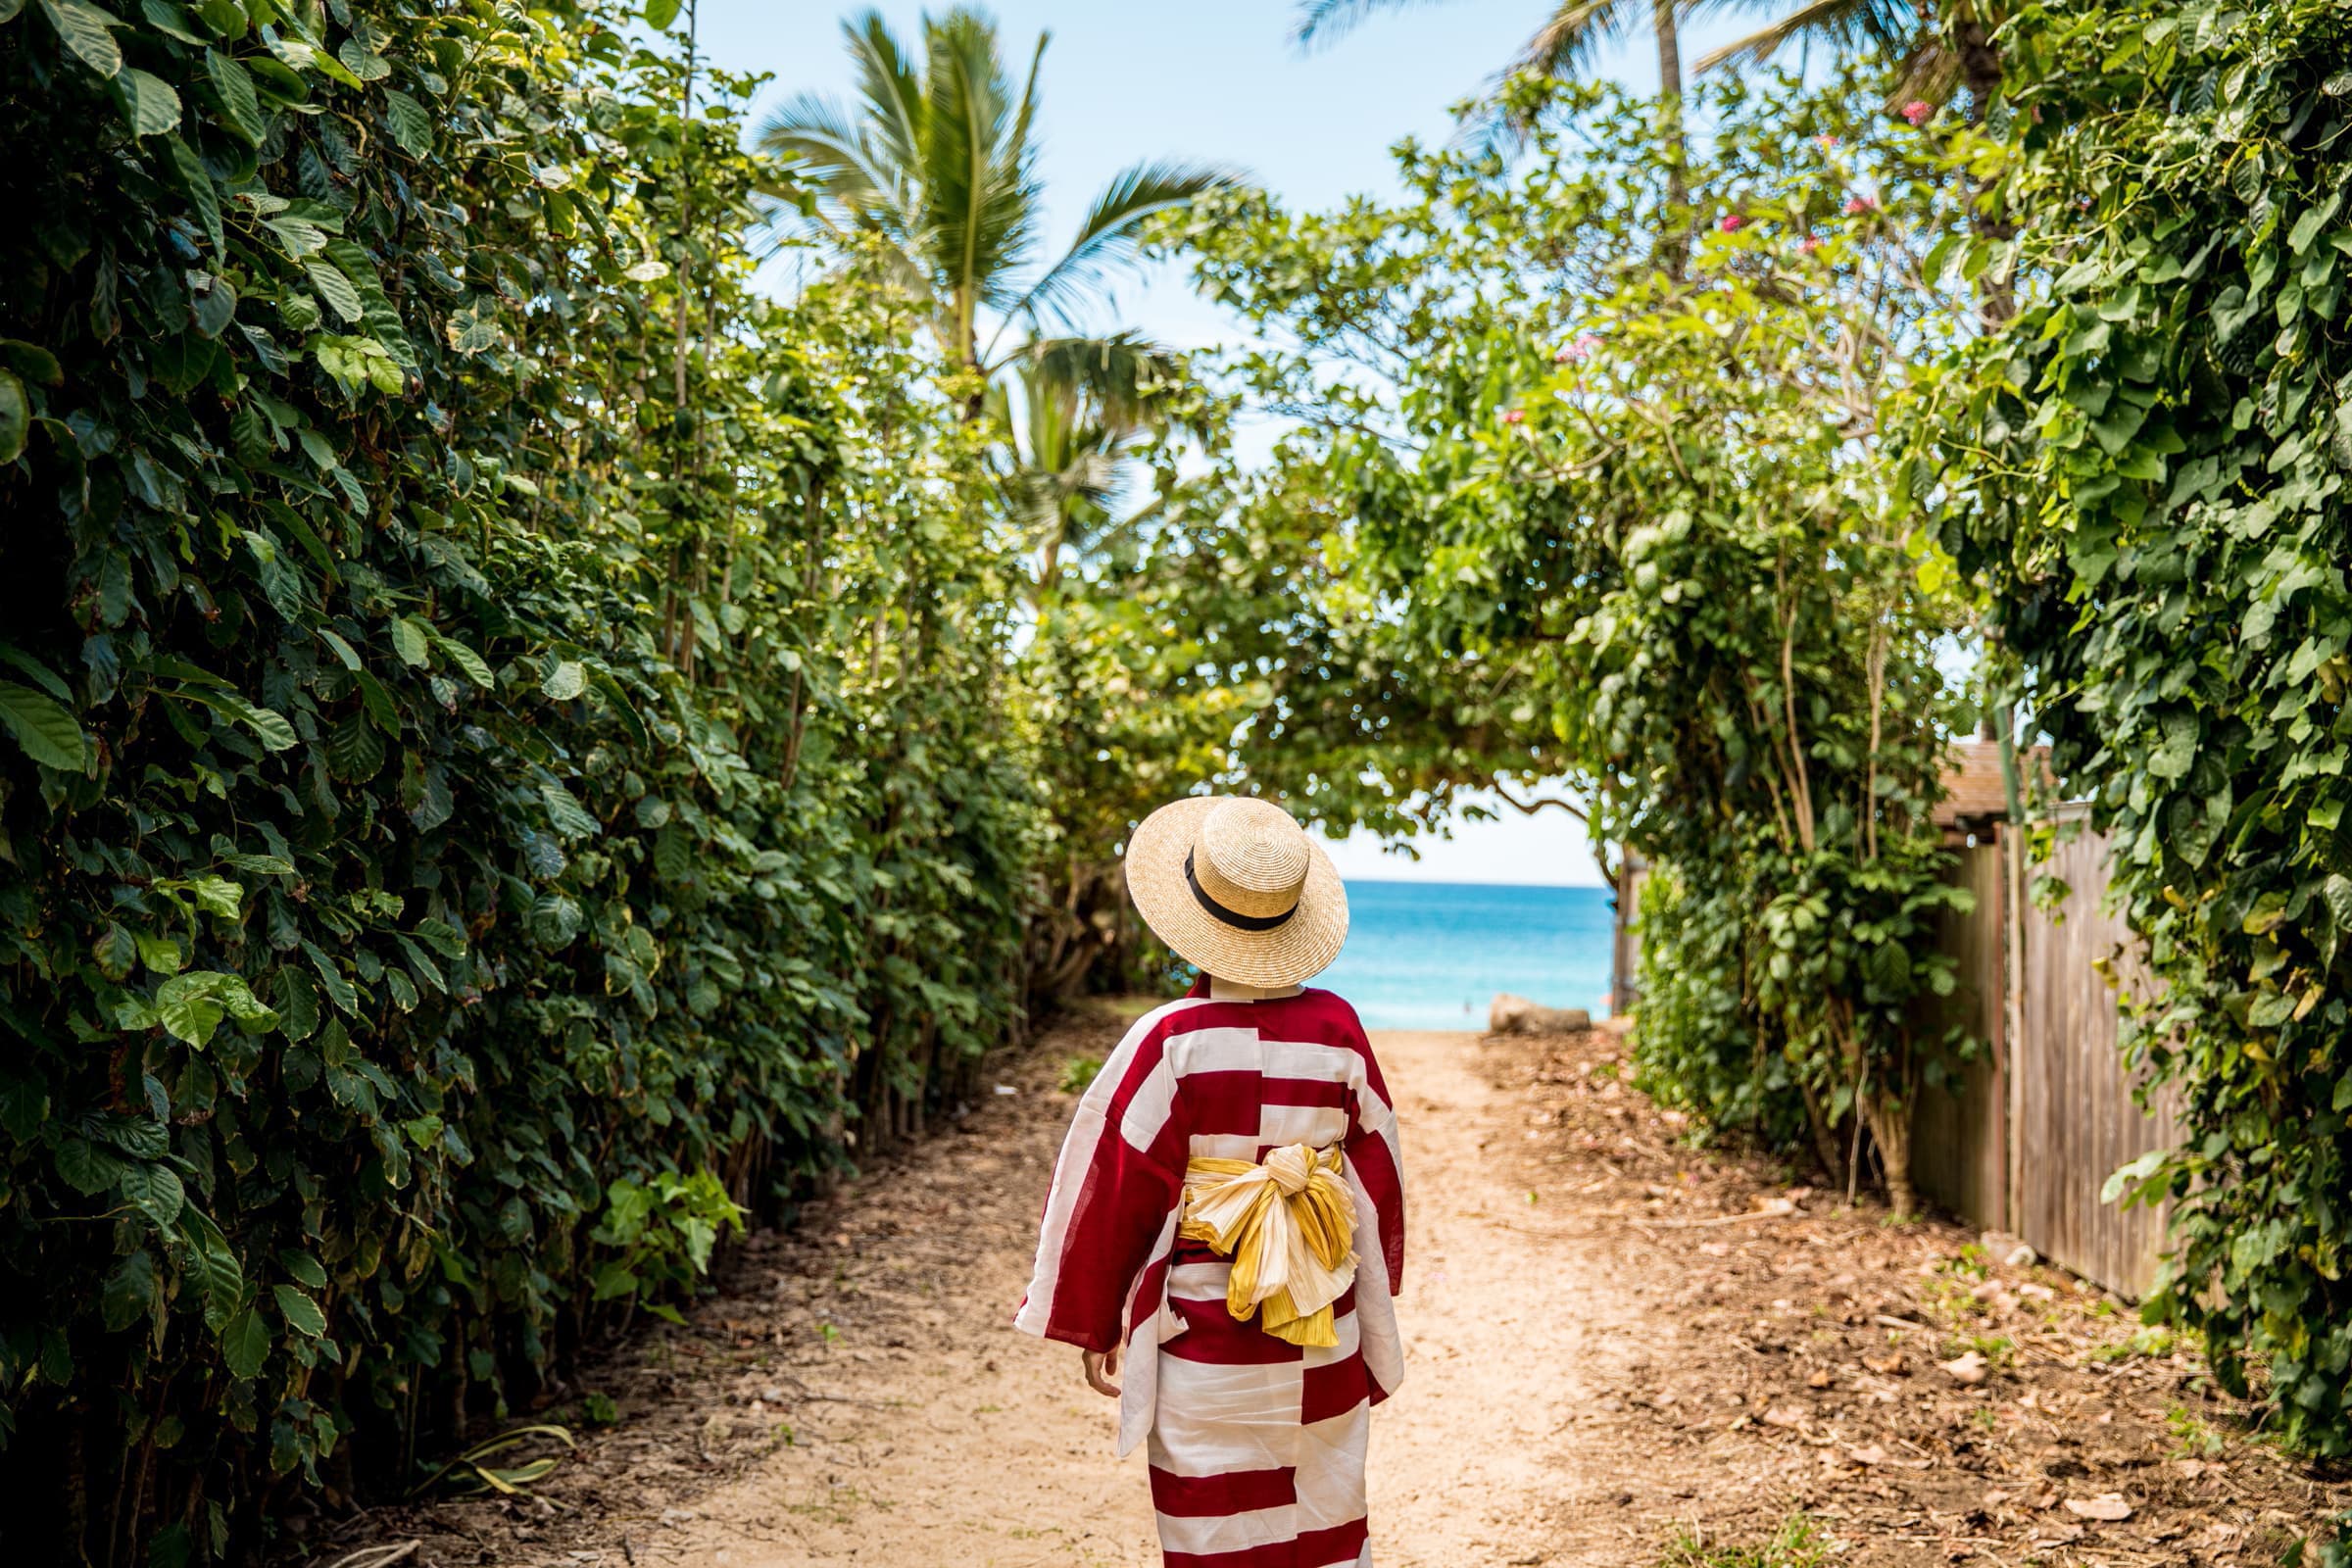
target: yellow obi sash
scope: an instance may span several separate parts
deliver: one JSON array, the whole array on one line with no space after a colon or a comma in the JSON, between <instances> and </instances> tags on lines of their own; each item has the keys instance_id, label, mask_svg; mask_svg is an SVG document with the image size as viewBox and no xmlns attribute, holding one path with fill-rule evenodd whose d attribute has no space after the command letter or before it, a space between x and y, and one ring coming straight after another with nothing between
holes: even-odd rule
<instances>
[{"instance_id":1,"label":"yellow obi sash","mask_svg":"<svg viewBox=\"0 0 2352 1568\"><path fill-rule=\"evenodd\" d=\"M1233 1259L1227 1302L1231 1316L1242 1321L1258 1311L1262 1328L1279 1339L1302 1347L1333 1348L1338 1344L1332 1304L1352 1283L1356 1267L1352 1248L1355 1214L1351 1193L1342 1177L1342 1155L1337 1149L1317 1151L1302 1143L1270 1151L1262 1164L1240 1159L1196 1157L1188 1162L1180 1238L1202 1242Z\"/></svg>"}]
</instances>

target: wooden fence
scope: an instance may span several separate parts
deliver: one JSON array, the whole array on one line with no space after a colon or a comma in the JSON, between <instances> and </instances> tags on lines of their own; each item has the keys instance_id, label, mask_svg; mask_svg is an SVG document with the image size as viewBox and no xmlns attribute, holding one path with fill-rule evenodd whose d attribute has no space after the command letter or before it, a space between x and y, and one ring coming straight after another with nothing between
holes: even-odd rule
<instances>
[{"instance_id":1,"label":"wooden fence","mask_svg":"<svg viewBox=\"0 0 2352 1568\"><path fill-rule=\"evenodd\" d=\"M2099 1201L2108 1175L2145 1152L2178 1141L2173 1096L2160 1092L2150 1115L2133 1101L2133 1080L2118 1049L2118 1002L2096 960L2131 985L2142 977L2127 928L2104 910L2108 843L2084 824L2046 861L2028 870L2017 863L2018 836L1998 821L1957 848L1954 879L1976 896L1972 912L1943 916L1937 945L1960 962L1960 990L1921 1023L1937 1029L1956 1022L1986 1047L1954 1086L1923 1092L1913 1114L1913 1177L1918 1189L1938 1205L1981 1228L2014 1233L2051 1260L2127 1297L2137 1298L2152 1284L2164 1243L2164 1213ZM1631 1010L1641 944L1636 914L1646 868L1630 858L1617 888L1615 1009ZM2070 889L2054 907L2040 909L2025 895L2027 875L2057 877Z\"/></svg>"},{"instance_id":2,"label":"wooden fence","mask_svg":"<svg viewBox=\"0 0 2352 1568\"><path fill-rule=\"evenodd\" d=\"M2084 829L2030 873L2057 877L2070 891L2047 910L2026 896L2015 834L1996 824L1990 840L1960 849L1955 877L1978 895L1974 912L1945 920L1940 946L1960 959L1963 985L1942 1019L1961 1023L1991 1048L1953 1091L1923 1094L1914 1121L1914 1178L1922 1192L1973 1224L2012 1232L2052 1261L2131 1298L2151 1285L2165 1241L2163 1212L2101 1203L2100 1192L2111 1172L2146 1152L2178 1140L2173 1098L2160 1092L2149 1114L2134 1102L2134 1079L2118 1048L2118 999L2098 962L2129 986L2142 980L2130 931L2102 908L2107 883L2107 840Z\"/></svg>"}]
</instances>

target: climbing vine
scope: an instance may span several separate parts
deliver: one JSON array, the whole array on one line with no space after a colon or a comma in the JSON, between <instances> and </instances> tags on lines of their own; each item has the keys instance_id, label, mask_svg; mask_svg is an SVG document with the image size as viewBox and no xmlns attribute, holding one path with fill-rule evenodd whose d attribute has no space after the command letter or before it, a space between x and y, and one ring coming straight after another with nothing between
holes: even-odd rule
<instances>
[{"instance_id":1,"label":"climbing vine","mask_svg":"<svg viewBox=\"0 0 2352 1568\"><path fill-rule=\"evenodd\" d=\"M779 306L749 289L762 171L738 151L747 80L710 72L649 18L606 6L146 0L127 18L81 0L0 5L0 192L14 218L0 241L1 748L0 1413L14 1549L44 1560L191 1562L255 1546L306 1490L339 1500L408 1485L414 1459L538 1401L582 1337L688 1283L743 1209L787 1205L805 1181L913 1128L1016 1021L1034 808L1013 738L994 722L1013 602L973 442L925 376L930 362L904 304L844 281Z\"/></svg>"},{"instance_id":2,"label":"climbing vine","mask_svg":"<svg viewBox=\"0 0 2352 1568\"><path fill-rule=\"evenodd\" d=\"M2352 929L2352 824L2345 821L2352 635L2344 471L2352 463L2352 348L2344 297L2352 225L2344 207L2352 99L2344 8L2307 0L2245 8L2116 0L2090 6L2018 6L2005 36L2011 136L1995 195L2023 223L2017 271L2047 286L2007 332L1960 360L1918 407L1916 489L1932 504L1946 547L1983 585L2061 780L2112 838L2114 894L2141 941L2155 986L2132 1011L2131 1053L2180 1092L2182 1142L2121 1172L2109 1189L2174 1204L2173 1254L2148 1311L2201 1329L2220 1379L2244 1394L2264 1371L2277 1433L2293 1446L2328 1456L2352 1451L2352 1287L2345 1279L2352 1144L2345 934Z\"/></svg>"}]
</instances>

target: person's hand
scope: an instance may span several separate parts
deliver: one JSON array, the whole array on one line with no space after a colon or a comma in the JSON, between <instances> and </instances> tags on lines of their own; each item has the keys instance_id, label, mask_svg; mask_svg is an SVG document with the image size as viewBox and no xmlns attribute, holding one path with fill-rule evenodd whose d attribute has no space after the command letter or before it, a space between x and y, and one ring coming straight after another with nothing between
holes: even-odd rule
<instances>
[{"instance_id":1,"label":"person's hand","mask_svg":"<svg viewBox=\"0 0 2352 1568\"><path fill-rule=\"evenodd\" d=\"M1121 1356L1121 1350L1115 1348L1107 1353L1089 1350L1081 1351L1085 1378L1089 1386L1102 1395L1117 1398L1121 1393L1120 1385L1114 1380L1118 1374Z\"/></svg>"}]
</instances>

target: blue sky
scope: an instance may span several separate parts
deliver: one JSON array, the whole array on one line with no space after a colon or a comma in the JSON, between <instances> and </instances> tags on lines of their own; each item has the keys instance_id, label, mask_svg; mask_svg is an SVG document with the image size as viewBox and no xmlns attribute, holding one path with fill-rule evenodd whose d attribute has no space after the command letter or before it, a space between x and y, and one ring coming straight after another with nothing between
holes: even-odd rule
<instances>
[{"instance_id":1,"label":"blue sky","mask_svg":"<svg viewBox=\"0 0 2352 1568\"><path fill-rule=\"evenodd\" d=\"M1303 55L1292 42L1293 10L1286 0L1199 0L1181 5L1080 3L1076 0L1009 0L995 6L1010 55L1025 56L1041 29L1052 33L1041 74L1041 169L1049 193L1048 247L1061 248L1093 194L1116 172L1139 159L1172 157L1235 165L1293 206L1330 207L1356 193L1395 191L1389 148L1407 135L1440 142L1453 127L1446 107L1475 92L1548 12L1547 0L1476 0L1411 6L1370 18L1335 42ZM1473 882L1590 883L1598 879L1578 823L1556 809L1530 818L1506 812L1501 821L1464 824L1451 841L1421 841L1418 863L1385 854L1361 834L1336 850L1344 875ZM839 25L851 8L756 0L701 0L701 48L723 69L771 73L760 111L806 90L846 95L852 78ZM1116 318L1180 347L1201 348L1243 337L1241 325L1192 293L1180 275L1164 270L1119 286ZM1606 50L1602 72L1645 91L1655 89L1656 64L1645 28ZM1756 25L1759 15L1717 20L1689 29L1682 48L1687 62ZM923 6L890 3L879 9L910 41Z\"/></svg>"}]
</instances>

